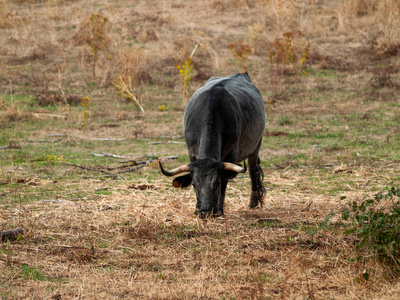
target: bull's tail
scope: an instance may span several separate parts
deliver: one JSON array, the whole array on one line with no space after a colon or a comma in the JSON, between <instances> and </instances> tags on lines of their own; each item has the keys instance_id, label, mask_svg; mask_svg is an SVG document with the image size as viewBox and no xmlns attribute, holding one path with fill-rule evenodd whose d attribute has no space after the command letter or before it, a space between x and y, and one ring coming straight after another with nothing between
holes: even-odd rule
<instances>
[{"instance_id":1,"label":"bull's tail","mask_svg":"<svg viewBox=\"0 0 400 300\"><path fill-rule=\"evenodd\" d=\"M264 202L264 198L266 194L266 188L265 188L263 183L264 177L264 173L261 167L261 162L259 158L258 159L259 175L257 179L257 189L259 193L259 203L261 207L263 206Z\"/></svg>"}]
</instances>

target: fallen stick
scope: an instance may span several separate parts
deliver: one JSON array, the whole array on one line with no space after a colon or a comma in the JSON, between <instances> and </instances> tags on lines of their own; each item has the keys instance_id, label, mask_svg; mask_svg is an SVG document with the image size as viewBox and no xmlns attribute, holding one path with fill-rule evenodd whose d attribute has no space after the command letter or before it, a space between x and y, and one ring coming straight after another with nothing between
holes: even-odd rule
<instances>
[{"instance_id":1,"label":"fallen stick","mask_svg":"<svg viewBox=\"0 0 400 300\"><path fill-rule=\"evenodd\" d=\"M9 194L11 194L11 192L5 192L3 193L2 194L1 192L0 197L5 196Z\"/></svg>"},{"instance_id":2,"label":"fallen stick","mask_svg":"<svg viewBox=\"0 0 400 300\"><path fill-rule=\"evenodd\" d=\"M180 156L176 155L174 155L172 156L158 157L158 160L163 160L176 159Z\"/></svg>"},{"instance_id":3,"label":"fallen stick","mask_svg":"<svg viewBox=\"0 0 400 300\"><path fill-rule=\"evenodd\" d=\"M103 155L107 157L117 158L124 159L132 159L134 158L122 156L113 154L107 153L102 152Z\"/></svg>"},{"instance_id":4,"label":"fallen stick","mask_svg":"<svg viewBox=\"0 0 400 300\"><path fill-rule=\"evenodd\" d=\"M115 179L120 177L118 175L110 174L109 175L97 176L83 176L79 178L86 179L92 179L107 178L111 178Z\"/></svg>"},{"instance_id":5,"label":"fallen stick","mask_svg":"<svg viewBox=\"0 0 400 300\"><path fill-rule=\"evenodd\" d=\"M56 143L62 140L64 138L60 138L56 140L27 140L23 142L30 143Z\"/></svg>"},{"instance_id":6,"label":"fallen stick","mask_svg":"<svg viewBox=\"0 0 400 300\"><path fill-rule=\"evenodd\" d=\"M165 144L171 144L169 143L178 144L185 144L185 142L173 141L168 141L164 142L163 140L163 142L159 141L161 142L149 142L148 145L152 145Z\"/></svg>"},{"instance_id":7,"label":"fallen stick","mask_svg":"<svg viewBox=\"0 0 400 300\"><path fill-rule=\"evenodd\" d=\"M160 135L160 138L167 139L171 139L182 138L185 136L181 135L175 136L170 136Z\"/></svg>"},{"instance_id":8,"label":"fallen stick","mask_svg":"<svg viewBox=\"0 0 400 300\"><path fill-rule=\"evenodd\" d=\"M66 137L69 135L65 134L51 134L53 135L48 135L48 137Z\"/></svg>"},{"instance_id":9,"label":"fallen stick","mask_svg":"<svg viewBox=\"0 0 400 300\"><path fill-rule=\"evenodd\" d=\"M91 154L92 156L97 157L105 157L105 155L104 154L92 153Z\"/></svg>"},{"instance_id":10,"label":"fallen stick","mask_svg":"<svg viewBox=\"0 0 400 300\"><path fill-rule=\"evenodd\" d=\"M146 166L146 164L142 164L140 165L139 165L133 168L121 171L118 172L118 174L124 173L137 171L137 170Z\"/></svg>"},{"instance_id":11,"label":"fallen stick","mask_svg":"<svg viewBox=\"0 0 400 300\"><path fill-rule=\"evenodd\" d=\"M119 138L93 138L90 140L97 141L122 141L127 139Z\"/></svg>"},{"instance_id":12,"label":"fallen stick","mask_svg":"<svg viewBox=\"0 0 400 300\"><path fill-rule=\"evenodd\" d=\"M116 167L104 167L104 169L108 169L106 170L111 171L125 168L133 166L131 165L133 164L126 164L128 165L124 165ZM133 165L139 165L137 163Z\"/></svg>"},{"instance_id":13,"label":"fallen stick","mask_svg":"<svg viewBox=\"0 0 400 300\"><path fill-rule=\"evenodd\" d=\"M93 171L98 171L106 174L115 175L113 174L103 170L91 167L86 167L78 165L68 162L65 164L72 166L77 167L84 170Z\"/></svg>"},{"instance_id":14,"label":"fallen stick","mask_svg":"<svg viewBox=\"0 0 400 300\"><path fill-rule=\"evenodd\" d=\"M44 117L50 117L61 118L65 118L65 116L53 114L41 113L34 113L33 115L36 117L40 118L41 116Z\"/></svg>"},{"instance_id":15,"label":"fallen stick","mask_svg":"<svg viewBox=\"0 0 400 300\"><path fill-rule=\"evenodd\" d=\"M139 163L135 160L132 159L124 161L119 161L119 163L125 163L137 165Z\"/></svg>"},{"instance_id":16,"label":"fallen stick","mask_svg":"<svg viewBox=\"0 0 400 300\"><path fill-rule=\"evenodd\" d=\"M137 171L137 170L146 166L152 162L152 159L151 158L145 161L139 162L137 166L133 168L117 172L120 174L121 173L132 172Z\"/></svg>"},{"instance_id":17,"label":"fallen stick","mask_svg":"<svg viewBox=\"0 0 400 300\"><path fill-rule=\"evenodd\" d=\"M4 231L0 231L0 240L3 241L11 240L15 240L19 237L18 236L23 234L24 232L22 228L16 228L16 229Z\"/></svg>"}]
</instances>

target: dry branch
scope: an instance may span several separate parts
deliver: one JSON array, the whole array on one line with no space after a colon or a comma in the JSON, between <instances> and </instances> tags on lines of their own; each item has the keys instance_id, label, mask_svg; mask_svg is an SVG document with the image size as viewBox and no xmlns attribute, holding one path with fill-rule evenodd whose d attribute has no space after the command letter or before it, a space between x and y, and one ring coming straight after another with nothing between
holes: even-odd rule
<instances>
[{"instance_id":1,"label":"dry branch","mask_svg":"<svg viewBox=\"0 0 400 300\"><path fill-rule=\"evenodd\" d=\"M145 161L139 162L137 166L136 167L121 171L118 172L119 174L122 173L132 172L137 171L137 170L146 166L152 162L152 159L151 158Z\"/></svg>"},{"instance_id":2,"label":"dry branch","mask_svg":"<svg viewBox=\"0 0 400 300\"><path fill-rule=\"evenodd\" d=\"M33 115L38 118L45 117L63 118L65 118L65 116L61 115L52 114L44 113L34 113Z\"/></svg>"},{"instance_id":3,"label":"dry branch","mask_svg":"<svg viewBox=\"0 0 400 300\"><path fill-rule=\"evenodd\" d=\"M119 176L115 174L108 174L110 175L96 176L83 176L79 178L84 179L92 179L107 178L111 178L115 179L120 177ZM70 200L72 201L71 198Z\"/></svg>"},{"instance_id":4,"label":"dry branch","mask_svg":"<svg viewBox=\"0 0 400 300\"><path fill-rule=\"evenodd\" d=\"M171 144L169 143L176 144L185 144L185 142L173 141L170 140L165 142L163 141L164 142L159 141L161 142L149 142L148 145L152 145L165 144Z\"/></svg>"},{"instance_id":5,"label":"dry branch","mask_svg":"<svg viewBox=\"0 0 400 300\"><path fill-rule=\"evenodd\" d=\"M90 140L95 141L122 141L127 139L119 138L93 138Z\"/></svg>"},{"instance_id":6,"label":"dry branch","mask_svg":"<svg viewBox=\"0 0 400 300\"><path fill-rule=\"evenodd\" d=\"M72 166L77 167L84 170L93 171L97 171L107 174L113 175L113 174L103 170L96 168L91 167L87 167L75 164L68 162L65 164Z\"/></svg>"},{"instance_id":7,"label":"dry branch","mask_svg":"<svg viewBox=\"0 0 400 300\"><path fill-rule=\"evenodd\" d=\"M23 142L30 143L56 143L62 140L64 138L60 138L56 140L27 140Z\"/></svg>"},{"instance_id":8,"label":"dry branch","mask_svg":"<svg viewBox=\"0 0 400 300\"><path fill-rule=\"evenodd\" d=\"M18 236L23 234L24 232L22 228L16 228L16 229L4 231L0 231L0 240L3 241L11 240L15 240L19 237Z\"/></svg>"},{"instance_id":9,"label":"dry branch","mask_svg":"<svg viewBox=\"0 0 400 300\"><path fill-rule=\"evenodd\" d=\"M160 135L160 138L165 139L174 139L181 138L185 137L183 135L169 136L164 135Z\"/></svg>"},{"instance_id":10,"label":"dry branch","mask_svg":"<svg viewBox=\"0 0 400 300\"><path fill-rule=\"evenodd\" d=\"M163 161L172 159L176 159L180 156L176 155L171 155L173 156L158 157L158 159Z\"/></svg>"},{"instance_id":11,"label":"dry branch","mask_svg":"<svg viewBox=\"0 0 400 300\"><path fill-rule=\"evenodd\" d=\"M110 157L114 158L125 159L134 160L134 158L122 156L108 153L101 152L103 153L93 153L90 155L97 157Z\"/></svg>"},{"instance_id":12,"label":"dry branch","mask_svg":"<svg viewBox=\"0 0 400 300\"><path fill-rule=\"evenodd\" d=\"M48 135L48 137L68 137L68 135L66 134L51 134L53 135Z\"/></svg>"},{"instance_id":13,"label":"dry branch","mask_svg":"<svg viewBox=\"0 0 400 300\"><path fill-rule=\"evenodd\" d=\"M118 174L124 173L137 171L137 170L146 166L145 164L141 164L143 165L139 165L133 168L121 171L118 172Z\"/></svg>"}]
</instances>

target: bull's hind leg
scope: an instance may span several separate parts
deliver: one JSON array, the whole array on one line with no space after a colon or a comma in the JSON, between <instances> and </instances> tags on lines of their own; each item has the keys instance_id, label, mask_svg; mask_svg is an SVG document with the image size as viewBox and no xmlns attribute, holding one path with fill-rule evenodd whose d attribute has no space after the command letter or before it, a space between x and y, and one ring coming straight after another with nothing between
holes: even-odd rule
<instances>
[{"instance_id":1,"label":"bull's hind leg","mask_svg":"<svg viewBox=\"0 0 400 300\"><path fill-rule=\"evenodd\" d=\"M266 191L265 187L264 187L262 182L263 178L263 172L260 165L260 160L258 156L261 142L257 148L248 158L249 170L251 179L252 187L251 198L249 206L250 208L254 208L258 206L258 205L263 206L263 201Z\"/></svg>"}]
</instances>

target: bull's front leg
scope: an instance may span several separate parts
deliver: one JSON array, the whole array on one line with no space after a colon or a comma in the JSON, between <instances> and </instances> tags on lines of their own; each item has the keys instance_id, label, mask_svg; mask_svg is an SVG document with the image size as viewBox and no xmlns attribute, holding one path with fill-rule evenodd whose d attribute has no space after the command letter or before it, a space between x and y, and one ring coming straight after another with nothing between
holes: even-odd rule
<instances>
[{"instance_id":1,"label":"bull's front leg","mask_svg":"<svg viewBox=\"0 0 400 300\"><path fill-rule=\"evenodd\" d=\"M225 196L228 180L228 179L221 178L221 193L218 201L217 208L217 212L213 214L216 216L220 216L224 215L224 204Z\"/></svg>"}]
</instances>

